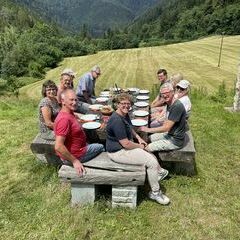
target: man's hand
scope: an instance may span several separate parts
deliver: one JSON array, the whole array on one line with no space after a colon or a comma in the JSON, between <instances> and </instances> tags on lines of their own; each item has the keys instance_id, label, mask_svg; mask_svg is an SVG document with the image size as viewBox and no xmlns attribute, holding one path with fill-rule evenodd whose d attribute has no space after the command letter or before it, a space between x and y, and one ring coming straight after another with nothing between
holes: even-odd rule
<instances>
[{"instance_id":1,"label":"man's hand","mask_svg":"<svg viewBox=\"0 0 240 240\"><path fill-rule=\"evenodd\" d=\"M142 144L144 147L147 146L147 143L141 138L138 139L139 144Z\"/></svg>"},{"instance_id":2,"label":"man's hand","mask_svg":"<svg viewBox=\"0 0 240 240\"><path fill-rule=\"evenodd\" d=\"M140 130L144 132L149 132L150 128L143 126L139 128L141 129Z\"/></svg>"},{"instance_id":3,"label":"man's hand","mask_svg":"<svg viewBox=\"0 0 240 240\"><path fill-rule=\"evenodd\" d=\"M86 173L86 171L84 167L81 162L77 159L74 161L73 160L73 165L76 171L79 176L84 176L82 175Z\"/></svg>"}]
</instances>

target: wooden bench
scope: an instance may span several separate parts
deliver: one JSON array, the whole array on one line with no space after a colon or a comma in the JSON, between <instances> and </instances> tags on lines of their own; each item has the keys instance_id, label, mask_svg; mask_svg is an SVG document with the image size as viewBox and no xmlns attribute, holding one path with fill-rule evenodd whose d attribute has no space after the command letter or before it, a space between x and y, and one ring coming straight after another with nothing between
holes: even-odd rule
<instances>
[{"instance_id":1,"label":"wooden bench","mask_svg":"<svg viewBox=\"0 0 240 240\"><path fill-rule=\"evenodd\" d=\"M190 130L186 131L186 136L184 142L184 147L178 150L166 151L160 151L158 154L159 157L163 167L168 169L172 171L173 173L185 175L190 176L196 175L197 173L195 159L195 155L196 151L194 146L194 142L192 134Z\"/></svg>"},{"instance_id":2,"label":"wooden bench","mask_svg":"<svg viewBox=\"0 0 240 240\"><path fill-rule=\"evenodd\" d=\"M71 205L82 204L93 204L95 200L99 185L111 185L112 191L112 207L121 206L135 208L137 204L137 187L140 185L144 185L146 176L146 171L144 166L128 165L120 164L116 163L109 159L105 151L93 159L87 162L83 163L87 173L82 176L78 176L74 168L69 166L63 165L60 169L58 173L59 177L63 182L67 182L71 183Z\"/></svg>"}]
</instances>

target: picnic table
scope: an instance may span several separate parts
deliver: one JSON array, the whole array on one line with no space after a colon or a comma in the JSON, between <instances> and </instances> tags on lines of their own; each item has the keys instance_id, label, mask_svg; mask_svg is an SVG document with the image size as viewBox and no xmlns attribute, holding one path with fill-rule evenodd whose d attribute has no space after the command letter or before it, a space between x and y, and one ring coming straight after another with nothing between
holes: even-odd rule
<instances>
[{"instance_id":1,"label":"picnic table","mask_svg":"<svg viewBox=\"0 0 240 240\"><path fill-rule=\"evenodd\" d=\"M132 91L129 92L132 93L133 101L133 105L130 110L129 115L131 120L136 119L142 119L147 121L147 125L149 126L150 117L149 113L150 109L148 101L149 97L148 98L149 91L147 90L143 90L143 93L139 92L140 91L135 88L128 88ZM100 109L96 109L90 108L88 112L85 114L77 114L80 119L85 115L96 115L96 119L94 121L101 123L100 127L96 129L84 129L87 136L89 144L90 143L96 143L96 142L100 143L105 144L107 134L106 131L106 126L111 114L104 114ZM101 102L103 101L98 102L98 99L103 100L107 98L105 94L101 95L100 93L101 98L96 98L96 102L97 104L101 104L104 106L108 106L112 107L112 98L108 98L108 101ZM134 129L146 142L148 139L148 134L141 131L139 131L139 127L135 126L134 125ZM145 116L138 116L134 115L135 112L140 110L145 111L149 114ZM140 107L134 104L137 102L146 102L146 106L140 106ZM141 96L139 101L136 96ZM82 120L82 124L86 123ZM138 91L133 91L133 89L135 89ZM101 93L107 92L109 91L104 91ZM144 99L144 96L146 96L146 99ZM142 96L143 98L142 100L141 98Z\"/></svg>"},{"instance_id":2,"label":"picnic table","mask_svg":"<svg viewBox=\"0 0 240 240\"><path fill-rule=\"evenodd\" d=\"M146 172L144 167L134 166L122 164L117 164L110 160L106 152L83 164L87 170L87 174L79 177L73 167L62 165L58 173L61 180L62 181L71 183L71 201L72 205L79 204L85 204L94 203L96 195L98 190L98 186L107 184L112 186L112 206L125 206L134 208L137 204L137 187L140 185L144 185L146 177ZM187 131L186 137L183 149L171 151L163 151L158 153L158 158L162 166L166 166L170 171L171 169L178 174L178 173L191 176L196 174L194 141L191 132ZM44 158L48 163L57 164L61 164L61 160L55 155L54 146L54 140L50 141L46 141L42 139L37 135L31 145L32 152L38 157ZM102 111L90 109L87 114L93 114L97 116L95 120L96 122L100 123L100 127L96 129L85 129L85 130L89 143L96 143L96 142L105 144L107 134L106 133L106 125L110 116L103 115ZM134 116L134 111L141 109L150 112L149 106L139 107L134 104L129 114L131 119L137 118L146 119L149 126L150 115L138 117ZM148 134L144 132L140 131L138 127L134 127L136 132L146 141L148 140ZM111 99L104 103L104 105L112 105ZM139 101L133 93L134 103ZM83 115L78 114L80 120ZM148 95L145 93L139 96ZM81 122L82 126L85 122Z\"/></svg>"}]
</instances>

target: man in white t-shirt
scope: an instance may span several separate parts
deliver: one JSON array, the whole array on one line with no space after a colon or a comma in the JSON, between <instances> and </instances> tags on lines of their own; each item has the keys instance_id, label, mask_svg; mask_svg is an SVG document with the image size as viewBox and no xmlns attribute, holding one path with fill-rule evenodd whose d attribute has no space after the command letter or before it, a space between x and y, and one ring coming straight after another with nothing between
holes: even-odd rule
<instances>
[{"instance_id":1,"label":"man in white t-shirt","mask_svg":"<svg viewBox=\"0 0 240 240\"><path fill-rule=\"evenodd\" d=\"M189 117L191 110L191 102L188 95L189 90L190 86L190 85L189 81L185 80L181 80L180 82L176 84L176 89L174 97L180 101L181 101L185 108L187 114L187 118Z\"/></svg>"}]
</instances>

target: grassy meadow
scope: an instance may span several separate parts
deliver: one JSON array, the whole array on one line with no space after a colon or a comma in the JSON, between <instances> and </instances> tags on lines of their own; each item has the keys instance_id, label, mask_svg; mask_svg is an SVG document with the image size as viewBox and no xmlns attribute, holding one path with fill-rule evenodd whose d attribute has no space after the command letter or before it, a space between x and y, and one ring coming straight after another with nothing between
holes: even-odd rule
<instances>
[{"instance_id":1,"label":"grassy meadow","mask_svg":"<svg viewBox=\"0 0 240 240\"><path fill-rule=\"evenodd\" d=\"M233 95L229 90L233 88L236 77L237 65L239 58L240 36L224 38L221 67L217 68L220 37L213 37L196 41L160 47L126 50L100 52L96 55L65 59L58 68L51 70L47 73L46 79L52 79L57 82L61 70L66 67L71 67L81 75L95 64L99 64L102 68L102 75L97 83L98 90L112 86L115 81L120 87L131 86L151 89L153 83L157 83L154 72L160 67L165 67L170 73L181 72L190 80L193 86L191 97L193 106L190 121L190 126L195 139L196 155L196 160L198 175L194 177L189 177L172 175L161 183L162 188L171 199L171 204L167 206L162 206L147 199L144 187L140 189L139 200L139 206L135 210L119 208L111 209L109 200L102 198L93 206L70 208L70 186L60 184L57 175L57 168L38 163L28 147L38 131L37 120L37 107L40 96L40 90L42 82L37 82L22 88L20 98L0 96L0 159L1 163L0 174L0 239L83 239L87 240L94 239L193 239L215 240L224 239L240 239L240 192L239 188L240 182L240 140L239 136L240 128L240 114L227 113L223 107L232 105ZM219 101L218 89L223 80L226 84L227 90L227 97Z\"/></svg>"}]
</instances>

